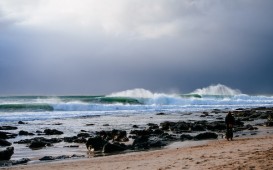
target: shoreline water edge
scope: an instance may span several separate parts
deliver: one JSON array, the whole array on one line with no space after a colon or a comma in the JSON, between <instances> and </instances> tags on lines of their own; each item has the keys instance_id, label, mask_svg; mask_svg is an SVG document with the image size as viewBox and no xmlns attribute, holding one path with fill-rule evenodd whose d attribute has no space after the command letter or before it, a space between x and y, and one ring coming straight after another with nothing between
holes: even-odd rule
<instances>
[{"instance_id":1,"label":"shoreline water edge","mask_svg":"<svg viewBox=\"0 0 273 170\"><path fill-rule=\"evenodd\" d=\"M229 111L235 116L236 122L234 128L234 140L254 136L269 135L273 134L272 128L273 107L258 107L254 108L238 108L233 110L227 110L214 109L209 111L195 112L194 115L199 118L184 120L185 113L181 114L173 114L161 112L151 114L149 119L142 124L134 124L133 121L128 124L129 126L122 125L122 119L132 120L129 115L118 117L121 121L117 120L108 124L103 121L102 129L92 130L97 124L87 123L94 118L87 117L81 119L81 123L85 122L85 129L77 129L78 135L69 136L73 133L66 133L65 128L69 128L67 123L74 123L70 118L69 121L58 120L42 121L37 124L32 121L19 121L12 124L0 126L0 138L1 146L0 159L1 157L0 166L2 168L18 165L26 165L63 160L79 160L101 156L121 154L132 152L148 151L165 148L173 144L178 142L182 145L191 141L216 140L220 140L224 139L226 126L224 120L226 114ZM28 132L25 127L30 127ZM79 121L75 118L74 121ZM151 121L156 119L156 122ZM187 113L191 115L194 113Z\"/></svg>"}]
</instances>

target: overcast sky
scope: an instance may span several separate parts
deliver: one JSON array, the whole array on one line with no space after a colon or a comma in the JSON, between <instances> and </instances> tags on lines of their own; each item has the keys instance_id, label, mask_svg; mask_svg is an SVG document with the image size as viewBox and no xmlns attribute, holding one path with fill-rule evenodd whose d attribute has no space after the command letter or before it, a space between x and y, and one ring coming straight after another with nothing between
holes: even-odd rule
<instances>
[{"instance_id":1,"label":"overcast sky","mask_svg":"<svg viewBox=\"0 0 273 170\"><path fill-rule=\"evenodd\" d=\"M267 0L155 0L22 0L0 0L0 95L36 95L107 94L118 91L137 88L142 88L156 92L167 92L174 91L182 93L188 93L198 88L220 83L248 94L273 94L273 0Z\"/></svg>"}]
</instances>

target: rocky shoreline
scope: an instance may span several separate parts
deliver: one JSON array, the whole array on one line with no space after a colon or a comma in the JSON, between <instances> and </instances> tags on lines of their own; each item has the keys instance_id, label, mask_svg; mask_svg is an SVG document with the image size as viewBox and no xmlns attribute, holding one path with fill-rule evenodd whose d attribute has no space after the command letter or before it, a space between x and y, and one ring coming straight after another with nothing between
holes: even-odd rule
<instances>
[{"instance_id":1,"label":"rocky shoreline","mask_svg":"<svg viewBox=\"0 0 273 170\"><path fill-rule=\"evenodd\" d=\"M222 113L226 113L228 110L221 110L215 109L215 110L200 113L200 117L203 120L193 121L164 121L158 124L152 123L148 123L146 127L140 127L136 125L133 125L130 130L117 129L97 131L92 131L81 130L76 136L62 137L58 138L57 135L63 135L64 132L57 129L51 129L37 130L35 133L22 130L15 126L0 126L0 167L22 164L26 164L32 159L24 158L17 160L13 160L12 157L17 148L12 145L16 144L23 145L33 150L42 150L48 147L51 147L58 143L64 143L64 148L70 147L77 148L82 145L86 145L86 151L95 155L95 156L111 154L118 154L128 152L144 151L154 149L159 149L174 142L189 140L189 141L194 140L196 141L201 140L223 138L225 132L226 126L224 122L224 117L218 117L217 120L207 121L208 117ZM245 136L246 134L255 135L260 126L273 126L273 108L261 107L247 109L239 108L232 111L236 119L236 123L234 129L235 137ZM46 161L83 158L88 157L87 153L86 155L66 155L52 156L50 155L39 158L39 161ZM29 139L16 140L17 136L33 136ZM256 120L261 120L262 123L259 123L252 125L248 123ZM19 121L18 124L28 126L27 122ZM18 134L9 132L11 130L15 130L15 129L19 130ZM10 139L15 139L15 142L10 142ZM159 113L157 115L163 115L166 113ZM55 138L50 138L53 134Z\"/></svg>"}]
</instances>

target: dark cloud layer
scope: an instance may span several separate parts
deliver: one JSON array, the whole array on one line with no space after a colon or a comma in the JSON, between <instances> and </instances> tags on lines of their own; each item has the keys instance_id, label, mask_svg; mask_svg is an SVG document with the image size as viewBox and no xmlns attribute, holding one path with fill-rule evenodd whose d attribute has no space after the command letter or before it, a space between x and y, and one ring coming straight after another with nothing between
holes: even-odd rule
<instances>
[{"instance_id":1,"label":"dark cloud layer","mask_svg":"<svg viewBox=\"0 0 273 170\"><path fill-rule=\"evenodd\" d=\"M221 83L249 94L273 94L273 80L271 76L273 69L273 23L271 22L273 14L273 1L268 0L260 1L245 1L241 0L227 1L182 1L170 0L126 1L122 0L112 1L68 1L29 1L25 4L4 0L0 4L0 95L43 94L54 95L75 94L108 94L112 92L136 88L144 88L153 91L162 91L167 92L173 90L185 93L213 84ZM90 5L90 9L85 6Z\"/></svg>"}]
</instances>

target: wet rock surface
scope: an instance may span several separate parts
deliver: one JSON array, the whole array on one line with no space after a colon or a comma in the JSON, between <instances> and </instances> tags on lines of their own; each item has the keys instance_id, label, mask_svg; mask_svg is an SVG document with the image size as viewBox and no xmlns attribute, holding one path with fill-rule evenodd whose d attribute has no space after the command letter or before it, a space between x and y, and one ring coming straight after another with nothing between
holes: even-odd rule
<instances>
[{"instance_id":1,"label":"wet rock surface","mask_svg":"<svg viewBox=\"0 0 273 170\"><path fill-rule=\"evenodd\" d=\"M14 147L8 147L4 150L0 151L0 161L3 160L10 160L11 157L14 153Z\"/></svg>"},{"instance_id":2,"label":"wet rock surface","mask_svg":"<svg viewBox=\"0 0 273 170\"><path fill-rule=\"evenodd\" d=\"M63 155L59 156L45 156L39 159L41 161L48 161L57 160L61 160L75 158L82 158L86 156L82 155L74 155L70 156L66 155Z\"/></svg>"},{"instance_id":3,"label":"wet rock surface","mask_svg":"<svg viewBox=\"0 0 273 170\"><path fill-rule=\"evenodd\" d=\"M11 143L3 139L0 139L0 146L11 146Z\"/></svg>"},{"instance_id":4,"label":"wet rock surface","mask_svg":"<svg viewBox=\"0 0 273 170\"><path fill-rule=\"evenodd\" d=\"M0 139L9 139L17 137L17 134L13 133L6 132L0 131Z\"/></svg>"},{"instance_id":5,"label":"wet rock surface","mask_svg":"<svg viewBox=\"0 0 273 170\"><path fill-rule=\"evenodd\" d=\"M49 146L53 146L54 143L58 143L64 141L61 139L57 138L53 138L49 139L42 137L37 137L30 139L26 139L14 142L14 143L21 144L27 144L28 147L32 149L42 149L44 147Z\"/></svg>"},{"instance_id":6,"label":"wet rock surface","mask_svg":"<svg viewBox=\"0 0 273 170\"><path fill-rule=\"evenodd\" d=\"M62 142L63 143L63 148L80 148L85 144L87 151L94 151L94 155L103 153L108 154L135 151L147 150L157 148L161 148L173 142L179 141L198 140L217 139L225 133L226 127L223 114L228 111L215 110L200 113L200 120L191 120L183 121L183 119L176 121L164 121L160 123L149 123L145 125L137 125L132 124L130 129L115 129L109 130L111 127L106 123L102 125L108 130L94 131L82 130L75 136L67 137L63 137L63 132L56 129L43 128L33 130L34 133L26 131L20 129L20 127L30 125L24 122L18 122L18 127L10 126L0 126L0 160L4 160L7 165L25 164L31 160L24 158L16 161L10 160L16 148L12 147L2 148L8 146L12 146L12 142L16 144L23 144L33 150L42 149L54 146L54 144ZM258 107L260 108L242 109L237 109L232 112L236 119L234 127L234 132L241 132L234 137L237 137L247 135L257 135L258 126L253 123L249 123L258 120L265 120L259 126L273 127L273 108ZM66 159L80 157L85 157L81 155L77 155L71 156L63 155L61 156L45 156L39 159L41 161L48 161ZM22 140L13 141L18 135ZM157 113L158 116L164 116L166 113ZM93 124L85 124L88 126L96 126ZM48 137L55 134L54 138L50 138ZM214 116L213 120L211 120L210 116ZM36 135L36 137L30 138L30 137ZM191 115L195 113L187 113ZM38 136L45 136L43 137L37 137Z\"/></svg>"},{"instance_id":7,"label":"wet rock surface","mask_svg":"<svg viewBox=\"0 0 273 170\"><path fill-rule=\"evenodd\" d=\"M0 161L0 167L2 167L14 165L19 165L28 163L30 160L31 159L25 158L21 158L23 159L16 160L2 161Z\"/></svg>"},{"instance_id":8,"label":"wet rock surface","mask_svg":"<svg viewBox=\"0 0 273 170\"><path fill-rule=\"evenodd\" d=\"M15 130L19 128L12 126L0 126L0 130Z\"/></svg>"},{"instance_id":9,"label":"wet rock surface","mask_svg":"<svg viewBox=\"0 0 273 170\"><path fill-rule=\"evenodd\" d=\"M45 135L59 135L63 134L63 132L55 129L45 129L44 131Z\"/></svg>"}]
</instances>

